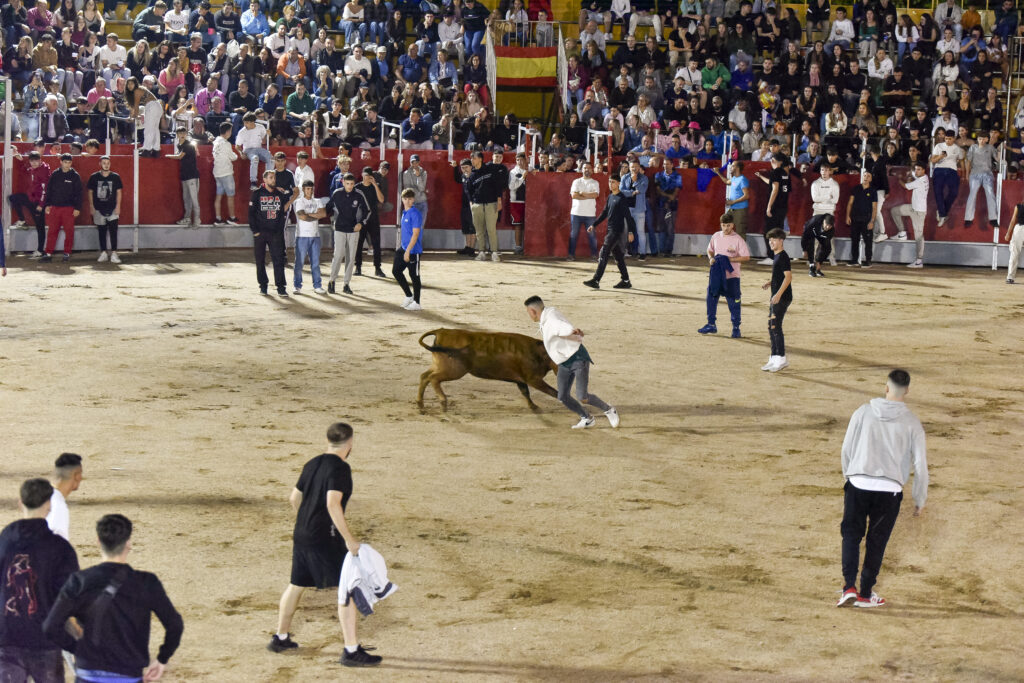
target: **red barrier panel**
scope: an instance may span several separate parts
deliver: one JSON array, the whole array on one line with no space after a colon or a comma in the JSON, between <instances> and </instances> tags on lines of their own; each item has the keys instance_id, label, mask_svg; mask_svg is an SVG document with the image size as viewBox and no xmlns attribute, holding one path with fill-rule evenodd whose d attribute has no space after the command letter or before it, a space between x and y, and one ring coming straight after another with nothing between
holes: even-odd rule
<instances>
[{"instance_id":1,"label":"red barrier panel","mask_svg":"<svg viewBox=\"0 0 1024 683\"><path fill-rule=\"evenodd\" d=\"M527 186L525 252L531 256L566 256L570 230L570 185L579 174L543 173L531 175ZM725 183L714 177L703 193L697 190L697 169L686 169L682 171L683 189L680 194L675 230L677 234L712 234L719 229L719 218L724 211ZM962 222L969 186L963 180L947 226L938 229L931 194L925 225L925 239L936 241L991 243L992 229L988 224L984 193L979 191L975 227L965 228ZM748 232L762 232L765 208L770 194L769 186L753 175L758 169L767 175L768 164L746 163L743 174L750 180L750 206L748 212ZM807 184L794 180L790 197L788 219L794 236L802 235L802 226L811 216L810 185L818 176L806 176ZM890 191L883 210L887 232L894 234L896 229L889 214L889 207L910 201L910 193L899 184L908 169L898 168L890 171ZM859 182L858 175L836 176L842 192L837 208L836 235L842 237L850 236L845 218L850 189ZM1024 180L1008 180L1003 183L1002 216L1009 217L1016 203L1024 194ZM603 207L607 193L607 175L594 174L602 187L597 208ZM586 240L581 236L578 247L586 252ZM905 229L911 229L909 219L905 219ZM648 173L653 185L653 171ZM597 232L604 234L604 225Z\"/></svg>"}]
</instances>

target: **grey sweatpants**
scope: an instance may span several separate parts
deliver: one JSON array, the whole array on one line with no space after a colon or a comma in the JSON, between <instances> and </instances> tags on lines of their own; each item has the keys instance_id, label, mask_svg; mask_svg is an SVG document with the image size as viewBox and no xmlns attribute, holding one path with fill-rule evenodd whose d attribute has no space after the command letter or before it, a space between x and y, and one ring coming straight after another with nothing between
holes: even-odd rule
<instances>
[{"instance_id":1,"label":"grey sweatpants","mask_svg":"<svg viewBox=\"0 0 1024 683\"><path fill-rule=\"evenodd\" d=\"M580 402L583 401L603 412L609 410L610 406L595 395L588 392L589 372L590 362L585 360L577 360L568 368L560 364L557 373L557 385L558 399L569 409L584 418L590 418L589 414ZM574 380L576 384L576 398L572 398L571 391Z\"/></svg>"},{"instance_id":2,"label":"grey sweatpants","mask_svg":"<svg viewBox=\"0 0 1024 683\"><path fill-rule=\"evenodd\" d=\"M354 269L359 235L357 231L350 233L335 231L334 235L335 240L330 278L331 283L336 282L342 260L345 260L344 284L349 285Z\"/></svg>"},{"instance_id":3,"label":"grey sweatpants","mask_svg":"<svg viewBox=\"0 0 1024 683\"><path fill-rule=\"evenodd\" d=\"M913 228L917 251L916 259L923 260L925 246L923 228L924 230L925 212L913 211L911 204L901 204L891 208L891 216L899 232L904 233L906 229L902 218L909 215Z\"/></svg>"},{"instance_id":4,"label":"grey sweatpants","mask_svg":"<svg viewBox=\"0 0 1024 683\"><path fill-rule=\"evenodd\" d=\"M184 210L184 218L189 218L191 214L191 223L192 227L197 227L201 224L200 215L200 208L198 199L199 179L193 179L189 180L181 181Z\"/></svg>"}]
</instances>

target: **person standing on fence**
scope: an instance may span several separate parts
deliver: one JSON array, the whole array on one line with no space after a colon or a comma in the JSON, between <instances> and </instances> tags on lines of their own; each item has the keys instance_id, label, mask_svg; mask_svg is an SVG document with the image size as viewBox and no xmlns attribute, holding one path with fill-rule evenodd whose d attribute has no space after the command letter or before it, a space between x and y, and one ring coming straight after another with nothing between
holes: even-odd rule
<instances>
[{"instance_id":1,"label":"person standing on fence","mask_svg":"<svg viewBox=\"0 0 1024 683\"><path fill-rule=\"evenodd\" d=\"M375 178L371 167L367 166L362 169L361 183L357 184L356 188L364 197L369 208L369 214L359 235L355 264L355 275L361 275L364 243L368 237L372 247L375 276L382 278L387 278L381 267L380 223L379 212L385 198Z\"/></svg>"},{"instance_id":2,"label":"person standing on fence","mask_svg":"<svg viewBox=\"0 0 1024 683\"><path fill-rule=\"evenodd\" d=\"M266 295L268 290L268 281L265 262L267 249L269 249L274 271L275 285L279 296L287 297L285 269L285 252L284 229L287 214L291 207L291 195L277 189L275 185L275 173L271 168L263 173L264 185L251 194L248 215L249 225L254 237L254 255L257 273L257 280L262 294Z\"/></svg>"},{"instance_id":3,"label":"person standing on fence","mask_svg":"<svg viewBox=\"0 0 1024 683\"><path fill-rule=\"evenodd\" d=\"M273 162L273 158L270 152L266 147L267 127L256 124L257 118L255 113L249 112L242 117L243 127L237 133L235 143L242 155L250 160L250 191L258 190L257 174L260 160L264 162L265 168L269 168Z\"/></svg>"},{"instance_id":4,"label":"person standing on fence","mask_svg":"<svg viewBox=\"0 0 1024 683\"><path fill-rule=\"evenodd\" d=\"M339 273L341 262L345 261L343 293L352 294L350 283L355 267L355 256L358 244L358 233L364 228L364 222L369 214L369 208L363 194L355 190L355 175L346 172L342 180L342 186L331 193L330 202L334 211L335 242L328 290L328 294L335 294L335 284Z\"/></svg>"},{"instance_id":5,"label":"person standing on fence","mask_svg":"<svg viewBox=\"0 0 1024 683\"><path fill-rule=\"evenodd\" d=\"M98 229L100 249L98 262L109 261L116 264L122 263L118 254L118 225L122 199L123 184L120 175L111 171L111 159L107 156L102 156L99 161L100 170L92 174L87 182L88 204L92 213L92 218ZM110 250L108 251L108 233Z\"/></svg>"},{"instance_id":6,"label":"person standing on fence","mask_svg":"<svg viewBox=\"0 0 1024 683\"><path fill-rule=\"evenodd\" d=\"M769 195L766 205L766 210L763 231L763 236L766 252L766 257L757 263L760 265L770 265L774 263L773 252L769 243L768 233L775 228L783 230L788 213L788 205L791 188L791 181L788 156L783 155L773 155L770 160L771 170L767 178L758 171L755 175L769 185Z\"/></svg>"},{"instance_id":7,"label":"person standing on fence","mask_svg":"<svg viewBox=\"0 0 1024 683\"><path fill-rule=\"evenodd\" d=\"M990 226L998 229L998 206L994 190L994 170L998 160L999 153L996 147L989 144L990 136L988 130L981 130L977 136L977 142L968 149L965 162L965 168L969 181L969 191L965 215L964 226L969 227L973 224L976 208L976 199L979 188L984 188Z\"/></svg>"},{"instance_id":8,"label":"person standing on fence","mask_svg":"<svg viewBox=\"0 0 1024 683\"><path fill-rule=\"evenodd\" d=\"M944 132L944 141L935 145L929 159L933 166L934 193L939 228L944 226L948 220L948 215L958 195L960 184L960 178L963 168L964 150L955 143L956 131L952 128L946 128Z\"/></svg>"},{"instance_id":9,"label":"person standing on fence","mask_svg":"<svg viewBox=\"0 0 1024 683\"><path fill-rule=\"evenodd\" d=\"M134 77L129 78L125 84L125 96L132 119L138 119L141 108L144 133L139 157L159 157L161 140L160 125L164 113L162 103L152 91L156 85L156 81L153 76L147 75L144 79L144 85L139 85L138 80Z\"/></svg>"},{"instance_id":10,"label":"person standing on fence","mask_svg":"<svg viewBox=\"0 0 1024 683\"><path fill-rule=\"evenodd\" d=\"M495 164L484 163L484 152L475 150L471 155L472 170L467 180L470 198L470 204L479 250L475 260L481 261L486 260L486 251L490 249L492 261L499 262L501 258L498 244L497 221L500 200L506 188L507 169L497 168Z\"/></svg>"},{"instance_id":11,"label":"person standing on fence","mask_svg":"<svg viewBox=\"0 0 1024 683\"><path fill-rule=\"evenodd\" d=\"M896 240L904 241L908 238L903 221L903 217L910 216L915 235L916 247L916 258L907 266L913 268L922 268L925 245L924 240L924 222L926 217L929 182L926 169L922 163L917 162L912 165L912 172L903 183L904 188L911 191L911 203L893 206L890 210L892 218L898 229Z\"/></svg>"},{"instance_id":12,"label":"person standing on fence","mask_svg":"<svg viewBox=\"0 0 1024 683\"><path fill-rule=\"evenodd\" d=\"M51 263L59 232L64 231L64 250L63 261L69 262L74 242L75 220L80 214L83 184L77 171L72 167L73 159L71 154L65 153L60 156L61 167L53 172L48 180L45 192L45 212L47 220L48 231L44 253L40 260Z\"/></svg>"},{"instance_id":13,"label":"person standing on fence","mask_svg":"<svg viewBox=\"0 0 1024 683\"><path fill-rule=\"evenodd\" d=\"M220 124L218 137L214 142L212 151L213 163L213 172L216 188L216 194L214 203L215 217L215 226L220 227L227 225L239 225L235 213L235 197L234 162L239 158L232 148L230 141L233 128L231 122L225 121ZM225 222L222 217L221 200L225 195L229 219Z\"/></svg>"},{"instance_id":14,"label":"person standing on fence","mask_svg":"<svg viewBox=\"0 0 1024 683\"><path fill-rule=\"evenodd\" d=\"M597 181L592 177L593 165L587 160L582 167L582 177L575 179L570 186L570 193L572 200L570 212L570 231L567 260L574 261L576 245L581 228L585 229L592 259L597 259L598 250L596 237L591 229L594 224L596 213L596 200L600 193L600 187Z\"/></svg>"},{"instance_id":15,"label":"person standing on fence","mask_svg":"<svg viewBox=\"0 0 1024 683\"><path fill-rule=\"evenodd\" d=\"M27 179L28 192L10 194L9 201L13 211L19 219L13 227L23 227L26 223L23 212L24 208L35 225L37 236L37 248L31 257L36 258L43 256L45 248L46 232L46 221L44 201L47 184L51 174L50 166L42 161L41 154L34 150L29 152L27 163L19 152L14 154L15 158L20 162L24 162L21 172Z\"/></svg>"},{"instance_id":16,"label":"person standing on fence","mask_svg":"<svg viewBox=\"0 0 1024 683\"><path fill-rule=\"evenodd\" d=\"M197 147L195 142L188 137L187 129L183 126L179 126L176 131L176 144L178 150L176 154L167 155L167 158L180 160L179 173L179 178L181 182L184 211L184 216L176 224L182 226L190 226L194 229L201 227L200 210L198 199L199 185L199 174L197 164Z\"/></svg>"},{"instance_id":17,"label":"person standing on fence","mask_svg":"<svg viewBox=\"0 0 1024 683\"><path fill-rule=\"evenodd\" d=\"M903 497L902 489L914 471L912 493L915 504L914 517L918 516L925 505L929 480L926 453L926 437L921 422L905 403L911 377L905 370L895 369L889 373L885 387L885 397L873 399L856 410L851 418L841 449L841 462L844 479L844 512L841 524L843 589L837 608L852 602L855 607L872 608L885 605L887 601L873 592L889 538L899 514ZM858 568L861 542L867 532L863 566ZM855 587L860 569L860 591Z\"/></svg>"}]
</instances>

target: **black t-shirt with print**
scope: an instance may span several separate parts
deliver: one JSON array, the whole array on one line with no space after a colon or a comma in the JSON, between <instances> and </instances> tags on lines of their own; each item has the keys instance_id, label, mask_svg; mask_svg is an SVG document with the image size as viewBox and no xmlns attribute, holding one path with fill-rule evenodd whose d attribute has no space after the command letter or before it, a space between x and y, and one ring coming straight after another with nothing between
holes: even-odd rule
<instances>
[{"instance_id":1,"label":"black t-shirt with print","mask_svg":"<svg viewBox=\"0 0 1024 683\"><path fill-rule=\"evenodd\" d=\"M179 145L179 152L184 155L181 160L179 171L179 179L183 181L196 179L200 178L197 166L197 148L194 141L187 139Z\"/></svg>"},{"instance_id":2,"label":"black t-shirt with print","mask_svg":"<svg viewBox=\"0 0 1024 683\"><path fill-rule=\"evenodd\" d=\"M122 180L117 173L111 172L105 178L102 172L97 171L90 176L87 185L87 189L92 192L93 208L102 215L107 216L112 214L117 204L117 191L123 189Z\"/></svg>"},{"instance_id":3,"label":"black t-shirt with print","mask_svg":"<svg viewBox=\"0 0 1024 683\"><path fill-rule=\"evenodd\" d=\"M778 193L772 208L775 216L778 208L778 215L785 216L788 211L788 203L791 186L790 174L785 168L780 166L779 168L772 169L769 174L769 196L775 182L779 185Z\"/></svg>"},{"instance_id":4,"label":"black t-shirt with print","mask_svg":"<svg viewBox=\"0 0 1024 683\"><path fill-rule=\"evenodd\" d=\"M305 545L318 545L328 543L339 543L343 545L344 541L334 526L327 508L326 498L328 491L340 491L342 496L341 504L344 511L353 489L350 466L338 456L333 454L322 454L307 462L295 487L302 492L302 499L297 515L293 538L295 543Z\"/></svg>"},{"instance_id":5,"label":"black t-shirt with print","mask_svg":"<svg viewBox=\"0 0 1024 683\"><path fill-rule=\"evenodd\" d=\"M289 170L286 169L281 171L275 170L275 187L279 190L285 193L290 197L294 194L295 182L293 173Z\"/></svg>"},{"instance_id":6,"label":"black t-shirt with print","mask_svg":"<svg viewBox=\"0 0 1024 683\"><path fill-rule=\"evenodd\" d=\"M773 296L777 293L783 284L786 271L791 271L791 260L789 256L784 250L773 256L773 265L771 283L771 291ZM780 299L781 302L788 303L792 302L792 281L789 287L784 291Z\"/></svg>"}]
</instances>

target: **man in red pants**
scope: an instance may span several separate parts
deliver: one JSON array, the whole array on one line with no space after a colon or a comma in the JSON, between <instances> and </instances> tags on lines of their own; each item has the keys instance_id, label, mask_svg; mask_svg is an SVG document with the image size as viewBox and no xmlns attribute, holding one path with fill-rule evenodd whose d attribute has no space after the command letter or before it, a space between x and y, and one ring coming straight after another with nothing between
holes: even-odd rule
<instances>
[{"instance_id":1,"label":"man in red pants","mask_svg":"<svg viewBox=\"0 0 1024 683\"><path fill-rule=\"evenodd\" d=\"M48 231L44 254L40 262L51 262L59 231L63 229L65 234L63 262L69 261L73 246L75 219L79 216L82 197L82 184L81 177L72 167L73 156L66 153L60 156L61 167L51 174L45 194L45 211Z\"/></svg>"}]
</instances>

